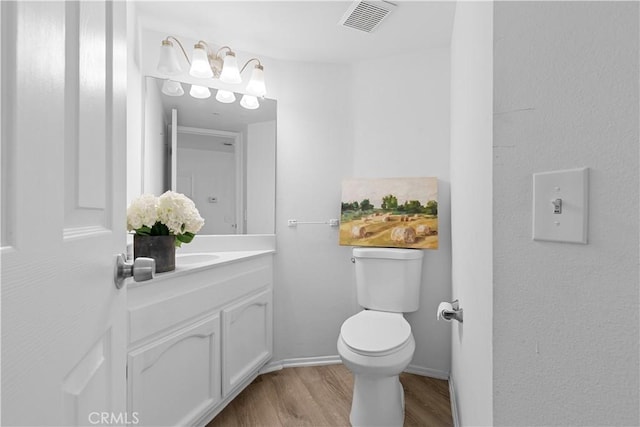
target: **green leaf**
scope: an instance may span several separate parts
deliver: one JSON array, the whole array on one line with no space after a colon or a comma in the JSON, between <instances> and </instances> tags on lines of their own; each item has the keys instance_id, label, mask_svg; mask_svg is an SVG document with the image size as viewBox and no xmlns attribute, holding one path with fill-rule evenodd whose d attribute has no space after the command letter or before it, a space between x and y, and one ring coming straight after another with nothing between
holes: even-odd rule
<instances>
[{"instance_id":1,"label":"green leaf","mask_svg":"<svg viewBox=\"0 0 640 427\"><path fill-rule=\"evenodd\" d=\"M189 232L185 232L187 233L177 235L176 238L178 240L183 243L189 243L192 241L195 236L195 234Z\"/></svg>"},{"instance_id":2,"label":"green leaf","mask_svg":"<svg viewBox=\"0 0 640 427\"><path fill-rule=\"evenodd\" d=\"M141 235L151 235L151 228L150 228L146 226L143 226L135 230L136 234Z\"/></svg>"}]
</instances>

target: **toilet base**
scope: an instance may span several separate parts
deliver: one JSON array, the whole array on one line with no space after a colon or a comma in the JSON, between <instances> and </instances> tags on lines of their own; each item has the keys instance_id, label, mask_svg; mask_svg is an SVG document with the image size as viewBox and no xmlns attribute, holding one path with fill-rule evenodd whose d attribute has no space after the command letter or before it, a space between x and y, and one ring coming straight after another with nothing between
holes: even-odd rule
<instances>
[{"instance_id":1,"label":"toilet base","mask_svg":"<svg viewBox=\"0 0 640 427\"><path fill-rule=\"evenodd\" d=\"M397 426L402 427L404 420L404 390L399 380L399 376L382 377L374 377L361 374L354 374L354 386L352 404L350 415L350 421L352 426L384 426L393 427Z\"/></svg>"}]
</instances>

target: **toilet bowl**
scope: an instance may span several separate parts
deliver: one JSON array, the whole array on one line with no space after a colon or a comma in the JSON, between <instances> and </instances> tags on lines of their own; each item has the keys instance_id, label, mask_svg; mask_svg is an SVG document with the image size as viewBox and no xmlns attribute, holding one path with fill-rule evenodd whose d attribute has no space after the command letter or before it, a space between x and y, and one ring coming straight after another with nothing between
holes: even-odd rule
<instances>
[{"instance_id":1,"label":"toilet bowl","mask_svg":"<svg viewBox=\"0 0 640 427\"><path fill-rule=\"evenodd\" d=\"M404 419L404 392L399 380L399 374L409 365L415 350L415 343L410 326L401 313L397 313L369 310L364 310L346 320L342 325L337 346L338 352L345 365L354 375L354 387L350 420L352 426L402 426Z\"/></svg>"},{"instance_id":2,"label":"toilet bowl","mask_svg":"<svg viewBox=\"0 0 640 427\"><path fill-rule=\"evenodd\" d=\"M423 252L413 249L355 247L352 252L355 271L357 303L365 309L349 318L342 325L338 339L337 350L344 364L354 374L354 386L350 419L352 426L402 426L404 419L404 392L398 376L409 364L415 351L415 341L409 324L402 314L415 311L419 308Z\"/></svg>"}]
</instances>

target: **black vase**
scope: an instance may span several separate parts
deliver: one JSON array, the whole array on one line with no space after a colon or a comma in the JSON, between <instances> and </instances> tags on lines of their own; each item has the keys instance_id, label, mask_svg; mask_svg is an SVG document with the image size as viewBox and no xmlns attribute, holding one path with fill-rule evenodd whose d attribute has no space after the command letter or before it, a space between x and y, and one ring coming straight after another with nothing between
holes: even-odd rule
<instances>
[{"instance_id":1,"label":"black vase","mask_svg":"<svg viewBox=\"0 0 640 427\"><path fill-rule=\"evenodd\" d=\"M155 259L156 263L156 273L160 273L175 270L175 236L171 235L153 236L145 236L134 234L134 259L140 257L146 257Z\"/></svg>"}]
</instances>

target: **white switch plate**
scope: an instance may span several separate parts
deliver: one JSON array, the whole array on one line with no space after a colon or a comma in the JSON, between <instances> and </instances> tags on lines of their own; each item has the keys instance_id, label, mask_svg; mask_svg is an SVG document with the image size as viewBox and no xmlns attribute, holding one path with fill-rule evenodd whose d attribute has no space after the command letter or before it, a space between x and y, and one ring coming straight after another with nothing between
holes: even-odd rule
<instances>
[{"instance_id":1,"label":"white switch plate","mask_svg":"<svg viewBox=\"0 0 640 427\"><path fill-rule=\"evenodd\" d=\"M575 169L537 173L533 174L533 239L537 240L587 244L588 212L588 168ZM561 199L561 213L554 213L554 205L553 200Z\"/></svg>"}]
</instances>

